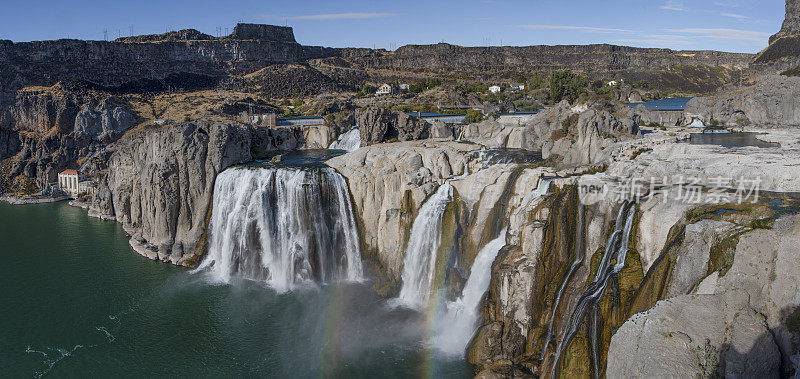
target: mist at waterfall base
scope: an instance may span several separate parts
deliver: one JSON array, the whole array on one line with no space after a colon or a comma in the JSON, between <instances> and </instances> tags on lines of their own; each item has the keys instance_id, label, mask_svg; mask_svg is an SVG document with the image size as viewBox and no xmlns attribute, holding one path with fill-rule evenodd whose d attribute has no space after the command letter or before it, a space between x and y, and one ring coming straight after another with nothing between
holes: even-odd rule
<instances>
[{"instance_id":1,"label":"mist at waterfall base","mask_svg":"<svg viewBox=\"0 0 800 379\"><path fill-rule=\"evenodd\" d=\"M451 356L463 355L465 350L478 328L479 316L479 306L482 299L489 286L491 277L491 267L498 253L506 244L506 230L503 230L497 238L491 241L481 249L472 265L470 275L462 291L462 295L454 301L445 303L443 309L439 310L434 321L434 334L432 340L433 345L440 351Z\"/></svg>"},{"instance_id":2,"label":"mist at waterfall base","mask_svg":"<svg viewBox=\"0 0 800 379\"><path fill-rule=\"evenodd\" d=\"M83 377L138 376L213 377L269 376L274 377L421 377L470 377L472 368L461 358L445 357L428 347L429 332L419 312L386 307L386 300L373 293L372 283L339 283L301 286L280 294L265 283L233 277L228 284L211 284L204 275L193 274L182 268L148 260L133 252L120 225L87 217L86 211L63 204L12 206L0 203L0 257L5 262L0 268L0 303L0 359L5 377Z\"/></svg>"},{"instance_id":3,"label":"mist at waterfall base","mask_svg":"<svg viewBox=\"0 0 800 379\"><path fill-rule=\"evenodd\" d=\"M394 306L406 307L424 312L433 311L427 316L432 326L430 345L446 355L454 357L464 356L467 347L479 326L479 305L490 285L492 264L499 252L506 244L506 229L502 230L496 238L485 245L478 253L470 268L470 273L459 297L450 301L446 300L442 288L434 288L435 270L442 238L442 219L447 207L453 199L452 180L459 180L458 176L445 182L423 204L412 226L408 244L405 253L402 276L402 286L399 296L390 302ZM542 178L539 182L536 189L523 199L523 206L536 198L547 194L552 179Z\"/></svg>"},{"instance_id":4,"label":"mist at waterfall base","mask_svg":"<svg viewBox=\"0 0 800 379\"><path fill-rule=\"evenodd\" d=\"M432 284L434 279L437 254L441 241L442 223L442 218L448 204L452 201L453 193L453 188L448 181L440 186L437 190L422 206L413 224L405 254L402 276L402 287L398 299L398 304L413 308L422 308L427 305L433 289Z\"/></svg>"},{"instance_id":5,"label":"mist at waterfall base","mask_svg":"<svg viewBox=\"0 0 800 379\"><path fill-rule=\"evenodd\" d=\"M329 283L336 281L359 281L363 275L357 230L346 183L343 177L328 167L274 167L270 165L266 167L254 166L228 169L217 176L210 224L209 251L198 270L209 272L218 281L228 283L232 277L240 277L264 282L279 291L291 290L297 284Z\"/></svg>"}]
</instances>

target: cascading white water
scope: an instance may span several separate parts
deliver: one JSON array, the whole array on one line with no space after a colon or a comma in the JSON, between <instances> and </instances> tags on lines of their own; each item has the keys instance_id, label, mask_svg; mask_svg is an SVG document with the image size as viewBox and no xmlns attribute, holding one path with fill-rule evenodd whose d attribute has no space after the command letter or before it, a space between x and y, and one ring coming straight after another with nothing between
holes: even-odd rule
<instances>
[{"instance_id":1,"label":"cascading white water","mask_svg":"<svg viewBox=\"0 0 800 379\"><path fill-rule=\"evenodd\" d=\"M705 127L705 125L702 120L698 119L699 118L694 118L690 124L689 123L688 127Z\"/></svg>"},{"instance_id":2,"label":"cascading white water","mask_svg":"<svg viewBox=\"0 0 800 379\"><path fill-rule=\"evenodd\" d=\"M610 277L617 274L623 269L634 222L636 210L635 204L625 202L619 209L614 230L608 240L593 280L580 297L572 312L564 333L557 347L551 370L551 377L555 377L561 357L565 349L578 331L586 316L590 317L589 334L593 368L593 377L599 377L599 368L598 364L599 354L597 339L597 305L605 292ZM610 265L612 257L618 259L614 266Z\"/></svg>"},{"instance_id":3,"label":"cascading white water","mask_svg":"<svg viewBox=\"0 0 800 379\"><path fill-rule=\"evenodd\" d=\"M350 152L356 150L361 147L361 143L360 132L358 128L353 128L339 136L336 141L332 142L329 147L329 149L344 150Z\"/></svg>"},{"instance_id":4,"label":"cascading white water","mask_svg":"<svg viewBox=\"0 0 800 379\"><path fill-rule=\"evenodd\" d=\"M356 226L346 182L335 170L328 168L278 168L274 167L252 168L237 167L226 170L219 175L215 185L212 215L209 227L209 252L198 270L208 270L219 281L227 282L234 276L264 281L279 291L290 290L296 283L309 281L360 280L363 274Z\"/></svg>"},{"instance_id":5,"label":"cascading white water","mask_svg":"<svg viewBox=\"0 0 800 379\"><path fill-rule=\"evenodd\" d=\"M553 181L553 178L547 178L541 177L537 184L537 188L533 191L524 197L520 206L520 207L524 207L531 201L535 199L545 195L549 190L550 186Z\"/></svg>"},{"instance_id":6,"label":"cascading white water","mask_svg":"<svg viewBox=\"0 0 800 379\"><path fill-rule=\"evenodd\" d=\"M398 299L403 305L414 308L422 308L427 304L430 294L435 271L436 257L441 241L442 218L447 205L452 201L453 189L451 183L447 182L440 186L437 190L422 206L417 217L414 221L406 250L402 275L402 288Z\"/></svg>"},{"instance_id":7,"label":"cascading white water","mask_svg":"<svg viewBox=\"0 0 800 379\"><path fill-rule=\"evenodd\" d=\"M482 248L476 257L471 268L470 275L462 291L462 295L454 301L447 303L444 312L436 320L433 344L437 349L449 355L462 355L477 329L479 315L478 308L483 296L488 289L491 277L491 267L498 253L506 244L506 230L503 230L498 238L491 241Z\"/></svg>"}]
</instances>

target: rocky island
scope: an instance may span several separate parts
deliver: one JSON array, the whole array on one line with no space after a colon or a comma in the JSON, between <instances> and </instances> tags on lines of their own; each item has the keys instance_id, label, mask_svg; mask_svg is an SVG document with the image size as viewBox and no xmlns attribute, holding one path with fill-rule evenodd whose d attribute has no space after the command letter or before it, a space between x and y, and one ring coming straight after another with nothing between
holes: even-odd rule
<instances>
[{"instance_id":1,"label":"rocky island","mask_svg":"<svg viewBox=\"0 0 800 379\"><path fill-rule=\"evenodd\" d=\"M467 373L478 377L794 377L800 374L800 131L800 2L787 0L784 26L759 55L608 46L464 47L446 44L404 46L395 50L302 46L289 27L241 23L228 36L212 36L193 29L99 41L0 42L0 195L10 203L68 199L91 216L121 225L132 251L153 260L184 267L189 276L237 287L241 278L264 285L257 290L317 298L305 290L342 284L359 288L359 295L334 293L333 298L363 297L380 306L354 318L393 338L383 346L354 331L356 345L325 353L325 363L354 360L347 352L356 351L363 357L410 337L410 348L468 365ZM75 170L75 191L60 179L67 169ZM665 99L684 102L664 110L653 104ZM303 317L301 328L321 328Z\"/></svg>"}]
</instances>

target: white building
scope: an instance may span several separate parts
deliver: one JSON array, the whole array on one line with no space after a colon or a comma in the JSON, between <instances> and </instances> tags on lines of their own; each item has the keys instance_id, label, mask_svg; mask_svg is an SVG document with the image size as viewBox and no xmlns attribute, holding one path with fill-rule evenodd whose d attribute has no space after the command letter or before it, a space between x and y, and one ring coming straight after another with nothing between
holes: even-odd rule
<instances>
[{"instance_id":1,"label":"white building","mask_svg":"<svg viewBox=\"0 0 800 379\"><path fill-rule=\"evenodd\" d=\"M58 188L63 191L73 196L80 193L79 178L79 174L77 170L73 169L67 169L58 174Z\"/></svg>"},{"instance_id":2,"label":"white building","mask_svg":"<svg viewBox=\"0 0 800 379\"><path fill-rule=\"evenodd\" d=\"M87 194L94 195L96 191L96 182L89 180L82 180L80 173L74 169L67 169L58 174L58 189L73 197L83 194Z\"/></svg>"},{"instance_id":3,"label":"white building","mask_svg":"<svg viewBox=\"0 0 800 379\"><path fill-rule=\"evenodd\" d=\"M96 191L96 183L93 181L89 180L79 181L79 194L87 194L94 195Z\"/></svg>"},{"instance_id":4,"label":"white building","mask_svg":"<svg viewBox=\"0 0 800 379\"><path fill-rule=\"evenodd\" d=\"M410 89L410 85L405 83L403 83L399 85L399 89L402 90L408 90Z\"/></svg>"},{"instance_id":5,"label":"white building","mask_svg":"<svg viewBox=\"0 0 800 379\"><path fill-rule=\"evenodd\" d=\"M612 87L617 85L619 84L616 80L612 80L607 83L608 86L612 86Z\"/></svg>"},{"instance_id":6,"label":"white building","mask_svg":"<svg viewBox=\"0 0 800 379\"><path fill-rule=\"evenodd\" d=\"M502 89L502 87L495 85L489 87L489 92L494 93L499 93Z\"/></svg>"},{"instance_id":7,"label":"white building","mask_svg":"<svg viewBox=\"0 0 800 379\"><path fill-rule=\"evenodd\" d=\"M388 95L394 93L394 88L391 84L384 83L377 89L376 94L377 95Z\"/></svg>"},{"instance_id":8,"label":"white building","mask_svg":"<svg viewBox=\"0 0 800 379\"><path fill-rule=\"evenodd\" d=\"M516 84L511 84L511 88L510 86L511 91L516 92L525 90L525 84L521 84L515 83Z\"/></svg>"}]
</instances>

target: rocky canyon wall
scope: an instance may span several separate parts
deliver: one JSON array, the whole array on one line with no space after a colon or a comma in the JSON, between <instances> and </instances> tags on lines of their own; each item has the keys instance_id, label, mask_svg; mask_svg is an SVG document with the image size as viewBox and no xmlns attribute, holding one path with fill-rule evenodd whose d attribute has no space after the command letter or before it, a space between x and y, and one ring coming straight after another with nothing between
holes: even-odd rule
<instances>
[{"instance_id":1,"label":"rocky canyon wall","mask_svg":"<svg viewBox=\"0 0 800 379\"><path fill-rule=\"evenodd\" d=\"M43 90L19 92L7 109L0 108L0 160L13 157L4 176L11 178L21 175L30 178L35 178L40 188L44 188L47 184L55 181L57 173L66 168L74 168L105 149L106 145L116 140L137 123L138 117L127 102L120 98L99 93L62 91L59 87Z\"/></svg>"},{"instance_id":2,"label":"rocky canyon wall","mask_svg":"<svg viewBox=\"0 0 800 379\"><path fill-rule=\"evenodd\" d=\"M264 25L240 24L230 37L190 40L151 36L142 36L114 41L87 41L67 39L51 41L18 42L0 41L0 63L4 68L0 73L0 84L5 91L33 85L50 86L60 81L71 81L84 82L102 89L127 92L133 90L147 91L168 89L157 87L167 80L170 87L181 88L200 85L213 86L218 78L232 74L247 74L272 64L283 63L301 63L309 59L337 55L337 49L302 46L295 41L291 29ZM184 37L202 38L192 34L183 33Z\"/></svg>"},{"instance_id":3,"label":"rocky canyon wall","mask_svg":"<svg viewBox=\"0 0 800 379\"><path fill-rule=\"evenodd\" d=\"M796 0L786 0L786 11L785 18L780 31L769 38L769 46L758 54L750 66L750 80L753 81L763 76L776 74L787 70L791 70L800 66L800 1Z\"/></svg>"},{"instance_id":4,"label":"rocky canyon wall","mask_svg":"<svg viewBox=\"0 0 800 379\"><path fill-rule=\"evenodd\" d=\"M114 144L105 172L90 208L90 215L118 221L132 237L131 244L137 252L148 257L194 267L205 252L204 240L215 179L220 172L233 165L267 157L271 151L300 149L307 143L305 131L301 128L277 128L273 129L222 124L180 124L166 127L152 127L148 130L128 136Z\"/></svg>"}]
</instances>

